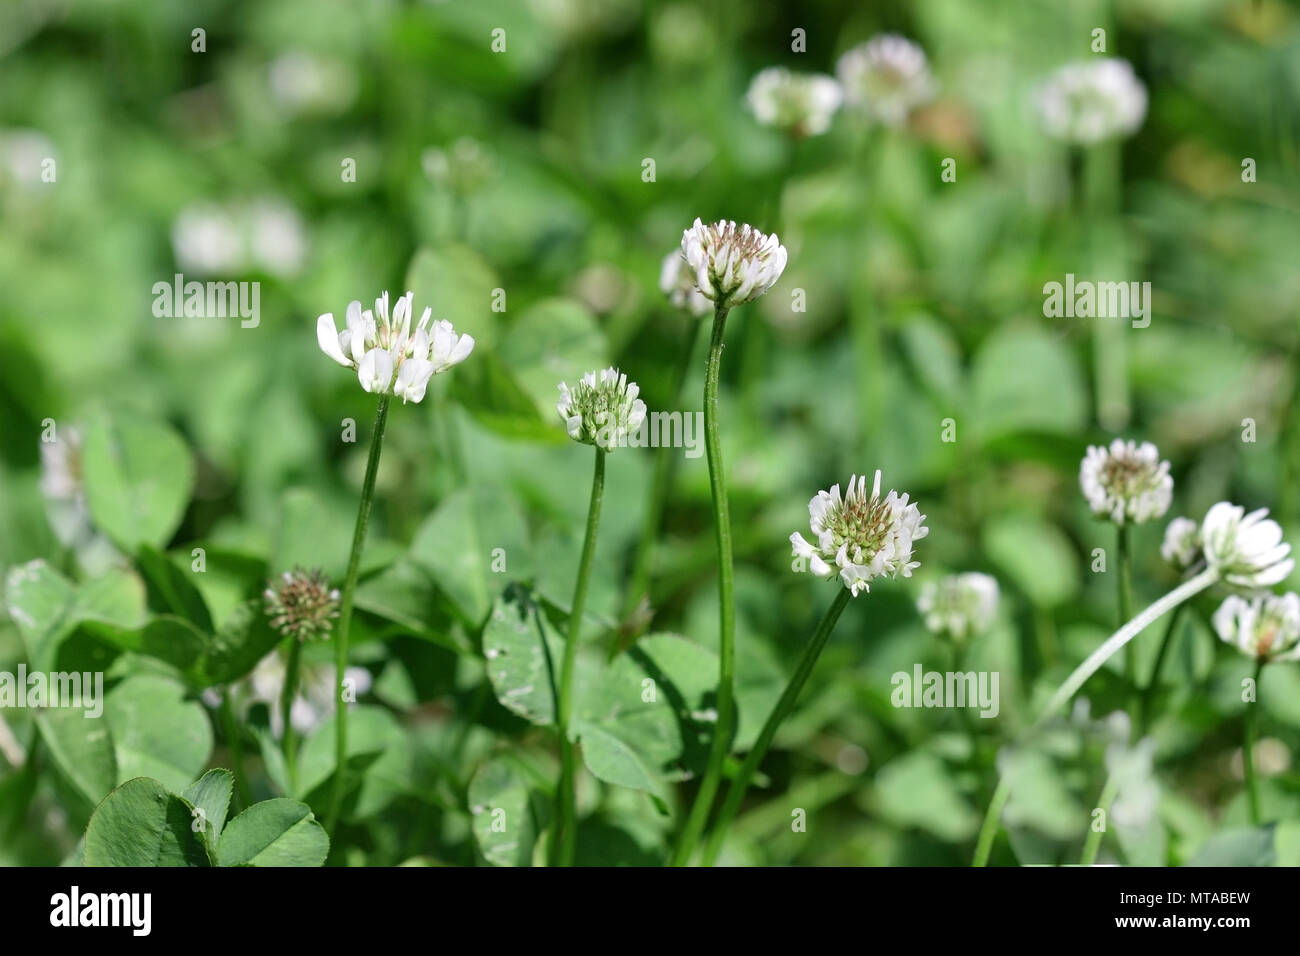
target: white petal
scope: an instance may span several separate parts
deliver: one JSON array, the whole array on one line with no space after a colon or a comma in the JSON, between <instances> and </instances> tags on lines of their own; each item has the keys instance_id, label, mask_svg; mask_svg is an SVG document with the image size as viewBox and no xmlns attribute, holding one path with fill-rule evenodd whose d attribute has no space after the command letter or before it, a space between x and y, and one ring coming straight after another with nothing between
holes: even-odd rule
<instances>
[{"instance_id":1,"label":"white petal","mask_svg":"<svg viewBox=\"0 0 1300 956\"><path fill-rule=\"evenodd\" d=\"M317 332L319 346L324 353L339 364L350 368L353 363L344 354L340 346L340 337L334 322L332 313L321 314L318 319Z\"/></svg>"}]
</instances>

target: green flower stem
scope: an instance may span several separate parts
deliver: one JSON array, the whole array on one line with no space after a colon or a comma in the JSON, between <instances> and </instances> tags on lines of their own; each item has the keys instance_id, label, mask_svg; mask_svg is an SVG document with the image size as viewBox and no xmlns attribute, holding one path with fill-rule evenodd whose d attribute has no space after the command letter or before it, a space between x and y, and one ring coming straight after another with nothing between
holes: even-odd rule
<instances>
[{"instance_id":1,"label":"green flower stem","mask_svg":"<svg viewBox=\"0 0 1300 956\"><path fill-rule=\"evenodd\" d=\"M573 697L573 679L583 613L603 497L606 451L596 446L594 472L583 547L571 608L565 645L557 712L557 726L560 732L561 776L556 795L557 809L557 827L551 843L551 863L571 867L575 856L576 830L575 752L570 733Z\"/></svg>"},{"instance_id":2,"label":"green flower stem","mask_svg":"<svg viewBox=\"0 0 1300 956\"><path fill-rule=\"evenodd\" d=\"M1105 823L1102 829L1094 829L1090 827L1080 859L1080 865L1089 866L1095 864L1105 831ZM1108 776L1099 798L1098 805L1105 815L1102 819L1107 821L1111 804L1114 800L1118 791L1118 780L1113 774Z\"/></svg>"},{"instance_id":3,"label":"green flower stem","mask_svg":"<svg viewBox=\"0 0 1300 956\"><path fill-rule=\"evenodd\" d=\"M1173 612L1157 653L1150 677L1142 692L1140 702L1138 732L1139 737L1145 733L1149 725L1150 710L1167 654L1177 633L1186 605L1180 605Z\"/></svg>"},{"instance_id":4,"label":"green flower stem","mask_svg":"<svg viewBox=\"0 0 1300 956\"><path fill-rule=\"evenodd\" d=\"M1261 659L1257 661L1254 672L1255 700L1249 703L1246 715L1243 751L1243 763L1251 822L1257 826L1261 821L1257 779L1254 766L1253 753L1257 736L1260 680L1265 661Z\"/></svg>"},{"instance_id":5,"label":"green flower stem","mask_svg":"<svg viewBox=\"0 0 1300 956\"><path fill-rule=\"evenodd\" d=\"M734 685L734 615L732 547L728 505L718 428L718 392L724 331L728 310L724 305L715 309L704 393L705 441L715 522L719 588L719 679L715 702L717 715L708 763L693 805L670 863L675 866L687 866L702 833L718 787L724 762L730 746Z\"/></svg>"},{"instance_id":6,"label":"green flower stem","mask_svg":"<svg viewBox=\"0 0 1300 956\"><path fill-rule=\"evenodd\" d=\"M659 532L666 500L670 489L674 468L678 458L674 449L660 448L656 450L655 466L650 497L645 514L625 600L624 613L625 620L632 616L642 598L648 594L651 560ZM688 316L689 324L676 372L673 389L672 408L679 405L702 324L700 320Z\"/></svg>"},{"instance_id":7,"label":"green flower stem","mask_svg":"<svg viewBox=\"0 0 1300 956\"><path fill-rule=\"evenodd\" d=\"M291 718L293 702L297 695L300 682L302 643L297 637L289 637L290 646L281 698L281 715L283 731L282 744L290 790L296 793L297 786L296 773L296 743L294 730Z\"/></svg>"},{"instance_id":8,"label":"green flower stem","mask_svg":"<svg viewBox=\"0 0 1300 956\"><path fill-rule=\"evenodd\" d=\"M243 766L242 753L242 741L238 724L235 718L230 696L232 690L228 686L222 689L220 710L224 731L230 748L238 802L241 809L253 805Z\"/></svg>"},{"instance_id":9,"label":"green flower stem","mask_svg":"<svg viewBox=\"0 0 1300 956\"><path fill-rule=\"evenodd\" d=\"M337 694L336 705L336 759L333 791L326 826L327 833L334 839L345 788L348 708L344 699L345 688L344 683L348 657L348 642L356 587L359 575L361 557L373 502L375 485L391 396L383 393L379 398L361 497L341 599L340 613L335 641Z\"/></svg>"},{"instance_id":10,"label":"green flower stem","mask_svg":"<svg viewBox=\"0 0 1300 956\"><path fill-rule=\"evenodd\" d=\"M1054 694L1028 732L1033 733L1058 711L1111 656L1157 619L1217 582L1220 576L1218 568L1208 568L1160 598L1114 633L1073 672ZM978 839L974 862L975 866L985 866L995 836L1000 815L1009 793L1009 785L1004 775L1000 780L985 816Z\"/></svg>"},{"instance_id":11,"label":"green flower stem","mask_svg":"<svg viewBox=\"0 0 1300 956\"><path fill-rule=\"evenodd\" d=\"M836 623L852 596L851 590L841 587L837 596L819 623L782 695L767 719L737 775L730 784L724 804L707 841L702 862L705 867L714 865L729 827L737 812L748 788L779 727L793 709Z\"/></svg>"},{"instance_id":12,"label":"green flower stem","mask_svg":"<svg viewBox=\"0 0 1300 956\"><path fill-rule=\"evenodd\" d=\"M1131 529L1129 523L1117 525L1117 563L1119 625L1132 619ZM1135 689L1138 685L1136 647L1132 641L1125 645L1125 676L1131 689Z\"/></svg>"}]
</instances>

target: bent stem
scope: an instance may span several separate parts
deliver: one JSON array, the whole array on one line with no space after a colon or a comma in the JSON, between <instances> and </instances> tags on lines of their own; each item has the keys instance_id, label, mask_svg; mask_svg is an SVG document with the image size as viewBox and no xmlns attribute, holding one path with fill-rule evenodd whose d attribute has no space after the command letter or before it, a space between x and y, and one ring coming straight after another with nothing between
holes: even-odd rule
<instances>
[{"instance_id":1,"label":"bent stem","mask_svg":"<svg viewBox=\"0 0 1300 956\"><path fill-rule=\"evenodd\" d=\"M345 790L345 778L347 743L347 720L348 710L345 699L345 678L348 655L348 643L356 585L359 575L360 561L370 516L378 467L391 395L384 394L379 398L361 497L342 594L337 635L335 640L337 696L336 701L336 757L334 787L327 819L326 831L333 840Z\"/></svg>"},{"instance_id":2,"label":"bent stem","mask_svg":"<svg viewBox=\"0 0 1300 956\"><path fill-rule=\"evenodd\" d=\"M728 505L718 431L718 392L723 336L728 309L719 305L715 309L704 393L705 440L714 515L719 568L719 679L716 697L717 717L708 764L694 803L670 863L674 866L683 866L688 863L703 830L717 790L731 735L734 670L734 621L732 549Z\"/></svg>"},{"instance_id":3,"label":"bent stem","mask_svg":"<svg viewBox=\"0 0 1300 956\"><path fill-rule=\"evenodd\" d=\"M645 514L625 600L624 613L625 621L633 614L642 598L648 594L651 559L658 535L676 461L674 450L662 447L657 450L650 497ZM674 381L672 407L679 406L702 323L693 317L688 317L689 324Z\"/></svg>"},{"instance_id":4,"label":"bent stem","mask_svg":"<svg viewBox=\"0 0 1300 956\"><path fill-rule=\"evenodd\" d=\"M557 726L560 732L561 776L556 795L557 809L557 828L551 842L551 865L572 866L576 844L575 752L570 733L572 706L572 687L580 629L602 503L606 451L596 446L594 472L584 541L571 608L565 645L557 710Z\"/></svg>"},{"instance_id":5,"label":"bent stem","mask_svg":"<svg viewBox=\"0 0 1300 956\"><path fill-rule=\"evenodd\" d=\"M292 706L297 694L300 682L302 643L297 637L290 637L290 646L281 699L282 745L290 789L296 793L296 742L292 719Z\"/></svg>"},{"instance_id":6,"label":"bent stem","mask_svg":"<svg viewBox=\"0 0 1300 956\"><path fill-rule=\"evenodd\" d=\"M747 790L780 725L791 712L819 657L838 619L853 595L847 588L841 588L836 598L819 623L782 695L766 721L737 775L730 785L724 804L706 844L702 862L703 866L712 866L715 862L725 838L726 833L740 806Z\"/></svg>"},{"instance_id":7,"label":"bent stem","mask_svg":"<svg viewBox=\"0 0 1300 956\"><path fill-rule=\"evenodd\" d=\"M1255 700L1249 703L1246 715L1243 751L1243 764L1251 822L1255 826L1261 822L1258 789L1253 757L1254 746L1257 737L1260 678L1265 663L1262 659L1257 661L1254 674Z\"/></svg>"},{"instance_id":8,"label":"bent stem","mask_svg":"<svg viewBox=\"0 0 1300 956\"><path fill-rule=\"evenodd\" d=\"M1219 581L1219 569L1208 568L1160 598L1114 633L1076 669L1053 695L1038 718L1029 729L1029 734L1038 730L1044 722L1055 714L1111 656L1157 619ZM984 866L992 846L1002 808L1009 794L1009 786L1004 775L1000 780L982 824L973 865Z\"/></svg>"}]
</instances>

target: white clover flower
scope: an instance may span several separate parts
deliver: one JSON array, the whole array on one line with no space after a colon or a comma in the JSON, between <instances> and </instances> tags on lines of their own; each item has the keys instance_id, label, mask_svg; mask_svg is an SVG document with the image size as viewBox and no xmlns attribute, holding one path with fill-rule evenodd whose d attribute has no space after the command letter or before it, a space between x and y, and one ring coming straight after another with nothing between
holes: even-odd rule
<instances>
[{"instance_id":1,"label":"white clover flower","mask_svg":"<svg viewBox=\"0 0 1300 956\"><path fill-rule=\"evenodd\" d=\"M1248 599L1235 595L1228 596L1213 615L1213 624L1222 640L1235 646L1246 655L1264 661L1289 661L1300 660L1300 598L1293 591L1282 595L1261 595Z\"/></svg>"},{"instance_id":2,"label":"white clover flower","mask_svg":"<svg viewBox=\"0 0 1300 956\"><path fill-rule=\"evenodd\" d=\"M411 331L412 291L400 297L389 316L389 295L386 290L375 302L375 311L362 310L360 301L350 302L346 315L346 328L339 333L332 312L318 317L318 344L323 352L341 365L357 369L359 381L367 392L385 394L390 392L405 402L421 402L431 377L463 361L474 348L474 339L468 334L457 335L450 322L443 320L430 323L431 309L426 307L415 329Z\"/></svg>"},{"instance_id":3,"label":"white clover flower","mask_svg":"<svg viewBox=\"0 0 1300 956\"><path fill-rule=\"evenodd\" d=\"M42 133L36 130L16 128L0 130L0 186L8 180L25 189L34 189L44 185L43 175L45 160L54 160L57 167L58 153L52 141Z\"/></svg>"},{"instance_id":4,"label":"white clover flower","mask_svg":"<svg viewBox=\"0 0 1300 956\"><path fill-rule=\"evenodd\" d=\"M1171 520L1165 531L1161 549L1162 558L1180 570L1186 570L1201 553L1200 526L1191 519L1180 516Z\"/></svg>"},{"instance_id":5,"label":"white clover flower","mask_svg":"<svg viewBox=\"0 0 1300 956\"><path fill-rule=\"evenodd\" d=\"M713 308L711 302L701 293L696 285L694 276L680 250L674 250L667 255L662 262L660 278L660 288L673 306L697 317L707 315Z\"/></svg>"},{"instance_id":6,"label":"white clover flower","mask_svg":"<svg viewBox=\"0 0 1300 956\"><path fill-rule=\"evenodd\" d=\"M907 495L898 496L892 489L885 499L879 498L881 473L877 470L869 497L865 488L865 476L853 476L842 499L838 483L829 492L821 491L809 502L810 524L817 543L812 545L797 532L790 536L793 553L807 562L807 570L820 577L831 578L837 574L853 596L869 588L869 582L878 576L909 577L919 563L911 561L913 543L927 535L929 530L915 504L909 504Z\"/></svg>"},{"instance_id":7,"label":"white clover flower","mask_svg":"<svg viewBox=\"0 0 1300 956\"><path fill-rule=\"evenodd\" d=\"M1109 447L1089 446L1080 467L1080 486L1093 514L1106 517L1120 526L1129 521L1137 524L1162 517L1168 509L1172 499L1173 484L1167 461L1161 461L1156 446L1149 442L1140 444L1115 438Z\"/></svg>"},{"instance_id":8,"label":"white clover flower","mask_svg":"<svg viewBox=\"0 0 1300 956\"><path fill-rule=\"evenodd\" d=\"M734 221L723 220L706 226L698 217L692 227L683 233L682 251L687 263L694 274L697 287L702 294L720 308L732 308L746 303L766 293L783 273L787 260L787 253L776 234L767 235L747 224L738 227Z\"/></svg>"},{"instance_id":9,"label":"white clover flower","mask_svg":"<svg viewBox=\"0 0 1300 956\"><path fill-rule=\"evenodd\" d=\"M924 584L916 604L928 629L935 634L946 635L960 641L983 632L988 628L996 614L999 598L999 588L995 579L988 575L976 572L967 572L929 581Z\"/></svg>"},{"instance_id":10,"label":"white clover flower","mask_svg":"<svg viewBox=\"0 0 1300 956\"><path fill-rule=\"evenodd\" d=\"M352 104L357 91L357 79L351 65L343 61L324 58L308 52L295 50L284 53L273 60L268 66L268 86L272 101L285 115L340 113Z\"/></svg>"},{"instance_id":11,"label":"white clover flower","mask_svg":"<svg viewBox=\"0 0 1300 956\"><path fill-rule=\"evenodd\" d=\"M264 198L249 204L243 211L246 228L249 234L249 251L252 259L269 273L281 277L293 277L301 271L307 250L306 232L302 219L293 207L276 198Z\"/></svg>"},{"instance_id":12,"label":"white clover flower","mask_svg":"<svg viewBox=\"0 0 1300 956\"><path fill-rule=\"evenodd\" d=\"M246 719L247 713L255 704L265 705L269 718L272 737L282 739L284 730L281 708L281 701L287 669L285 659L276 649L263 658L248 676L232 685L232 703L241 720ZM333 715L339 686L333 664L318 664L305 659L301 662L298 693L291 705L290 720L297 734L309 735ZM367 693L372 685L372 675L368 669L361 667L349 667L343 672L358 694ZM204 691L204 700L212 706L220 706L220 695L215 692Z\"/></svg>"},{"instance_id":13,"label":"white clover flower","mask_svg":"<svg viewBox=\"0 0 1300 956\"><path fill-rule=\"evenodd\" d=\"M426 175L433 183L444 186L461 195L473 192L491 179L495 170L495 164L491 155L481 143L471 137L461 137L447 149L435 148L426 149L421 156L421 164Z\"/></svg>"},{"instance_id":14,"label":"white clover flower","mask_svg":"<svg viewBox=\"0 0 1300 956\"><path fill-rule=\"evenodd\" d=\"M842 86L846 103L859 109L872 119L889 126L901 126L915 108L931 100L936 93L936 84L930 72L925 53L918 45L899 35L883 33L844 53L837 62L836 72Z\"/></svg>"},{"instance_id":15,"label":"white clover flower","mask_svg":"<svg viewBox=\"0 0 1300 956\"><path fill-rule=\"evenodd\" d=\"M1282 530L1276 522L1266 518L1269 509L1262 508L1245 515L1244 509L1225 501L1217 503L1210 508L1201 525L1202 549L1209 567L1218 569L1223 580L1232 585L1247 589L1269 588L1284 580L1294 568L1294 560L1288 557L1290 546L1282 542Z\"/></svg>"},{"instance_id":16,"label":"white clover flower","mask_svg":"<svg viewBox=\"0 0 1300 956\"><path fill-rule=\"evenodd\" d=\"M1036 103L1045 129L1052 136L1067 142L1088 145L1117 136L1132 134L1142 124L1147 108L1147 91L1127 61L1120 59L1095 59L1065 65L1054 74L1037 90Z\"/></svg>"},{"instance_id":17,"label":"white clover flower","mask_svg":"<svg viewBox=\"0 0 1300 956\"><path fill-rule=\"evenodd\" d=\"M805 74L794 72L782 67L770 67L759 72L752 80L745 99L757 120L762 124L778 128L798 137L820 135L828 130L834 115L843 101L843 90L833 77L815 73Z\"/></svg>"},{"instance_id":18,"label":"white clover flower","mask_svg":"<svg viewBox=\"0 0 1300 956\"><path fill-rule=\"evenodd\" d=\"M561 396L556 409L565 424L569 436L579 442L594 445L610 452L625 444L628 437L639 429L646 416L646 404L638 398L639 386L612 367L596 372L587 372L572 391L564 382L558 385Z\"/></svg>"}]
</instances>

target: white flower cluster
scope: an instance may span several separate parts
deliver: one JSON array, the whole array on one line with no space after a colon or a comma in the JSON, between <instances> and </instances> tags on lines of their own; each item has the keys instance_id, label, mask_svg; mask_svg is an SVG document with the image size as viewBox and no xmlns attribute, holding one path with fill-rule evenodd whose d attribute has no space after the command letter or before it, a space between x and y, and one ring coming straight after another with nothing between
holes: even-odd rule
<instances>
[{"instance_id":1,"label":"white flower cluster","mask_svg":"<svg viewBox=\"0 0 1300 956\"><path fill-rule=\"evenodd\" d=\"M929 530L915 504L891 490L885 499L880 498L881 473L877 470L869 496L865 489L865 476L852 476L843 498L838 483L829 492L821 491L809 502L810 526L817 543L809 543L798 531L789 536L794 555L804 560L810 573L830 579L837 574L854 596L869 588L869 581L881 576L908 577L920 563L912 561L913 543L926 536Z\"/></svg>"},{"instance_id":2,"label":"white flower cluster","mask_svg":"<svg viewBox=\"0 0 1300 956\"><path fill-rule=\"evenodd\" d=\"M450 322L443 320L430 323L431 309L426 307L413 332L411 326L413 292L408 292L397 300L390 318L389 295L386 290L375 302L375 310L363 310L359 301L350 302L346 315L346 328L339 333L332 312L320 315L317 326L318 344L323 352L342 366L356 368L362 388L369 392L383 394L392 393L406 401L421 402L431 377L463 361L474 348L474 340L469 334L457 335Z\"/></svg>"},{"instance_id":3,"label":"white flower cluster","mask_svg":"<svg viewBox=\"0 0 1300 956\"><path fill-rule=\"evenodd\" d=\"M1211 507L1203 520L1200 531L1203 553L1208 566L1218 569L1222 579L1230 585L1248 590L1272 587L1289 576L1294 567L1294 560L1289 557L1290 546L1282 541L1282 529L1276 522L1267 518L1268 509L1262 508L1246 514L1243 509L1228 502L1219 502Z\"/></svg>"},{"instance_id":4,"label":"white flower cluster","mask_svg":"<svg viewBox=\"0 0 1300 956\"><path fill-rule=\"evenodd\" d=\"M978 635L987 629L996 615L999 599L999 588L995 579L988 575L976 572L965 572L926 582L917 601L917 606L930 632L960 641Z\"/></svg>"},{"instance_id":5,"label":"white flower cluster","mask_svg":"<svg viewBox=\"0 0 1300 956\"><path fill-rule=\"evenodd\" d=\"M1213 623L1221 639L1235 646L1247 656L1264 661L1300 661L1300 596L1290 592L1283 595L1266 594L1247 599L1233 594L1226 598L1213 616Z\"/></svg>"},{"instance_id":6,"label":"white flower cluster","mask_svg":"<svg viewBox=\"0 0 1300 956\"><path fill-rule=\"evenodd\" d=\"M1080 468L1080 487L1094 514L1106 517L1120 526L1128 522L1140 524L1148 520L1160 518L1166 513L1172 500L1173 482L1167 461L1161 461L1156 446L1149 442L1140 444L1115 438L1109 447L1089 446Z\"/></svg>"},{"instance_id":7,"label":"white flower cluster","mask_svg":"<svg viewBox=\"0 0 1300 956\"><path fill-rule=\"evenodd\" d=\"M787 260L787 251L780 243L776 234L767 235L747 224L739 226L733 221L722 220L706 226L698 217L691 228L684 231L681 245L684 258L693 274L698 291L720 308L732 308L746 303L766 293L783 273Z\"/></svg>"},{"instance_id":8,"label":"white flower cluster","mask_svg":"<svg viewBox=\"0 0 1300 956\"><path fill-rule=\"evenodd\" d=\"M1052 136L1067 142L1086 145L1132 133L1140 126L1146 114L1147 91L1126 60L1109 58L1077 62L1062 67L1037 90L1036 103L1045 129Z\"/></svg>"},{"instance_id":9,"label":"white flower cluster","mask_svg":"<svg viewBox=\"0 0 1300 956\"><path fill-rule=\"evenodd\" d=\"M845 52L837 63L836 72L843 89L846 103L858 109L874 121L890 126L901 126L915 108L931 100L936 93L936 84L930 72L925 53L919 46L903 37L895 34L883 34Z\"/></svg>"},{"instance_id":10,"label":"white flower cluster","mask_svg":"<svg viewBox=\"0 0 1300 956\"><path fill-rule=\"evenodd\" d=\"M646 405L638 398L639 388L635 382L629 382L626 375L612 367L586 373L575 388L571 389L564 382L558 385L561 396L556 409L565 424L569 436L578 442L594 445L610 453L625 443L628 437L639 429L646 416Z\"/></svg>"},{"instance_id":11,"label":"white flower cluster","mask_svg":"<svg viewBox=\"0 0 1300 956\"><path fill-rule=\"evenodd\" d=\"M1189 568L1201 554L1201 544L1200 525L1191 519L1181 516L1173 518L1166 528L1161 547L1161 557L1180 571Z\"/></svg>"},{"instance_id":12,"label":"white flower cluster","mask_svg":"<svg viewBox=\"0 0 1300 956\"><path fill-rule=\"evenodd\" d=\"M843 91L835 79L827 75L814 73L806 74L794 72L782 67L770 67L759 72L752 80L746 96L747 102L756 119L762 124L775 127L795 136L821 135L829 129L833 117L843 101Z\"/></svg>"}]
</instances>

